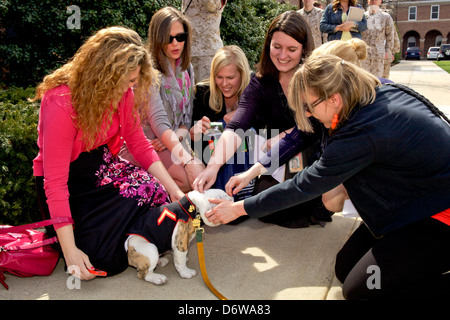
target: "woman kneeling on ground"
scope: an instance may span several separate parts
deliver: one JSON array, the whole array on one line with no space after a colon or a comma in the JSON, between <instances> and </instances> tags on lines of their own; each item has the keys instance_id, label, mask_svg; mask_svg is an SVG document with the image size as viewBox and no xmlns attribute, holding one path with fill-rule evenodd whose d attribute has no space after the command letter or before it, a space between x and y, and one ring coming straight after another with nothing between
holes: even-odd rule
<instances>
[{"instance_id":1,"label":"woman kneeling on ground","mask_svg":"<svg viewBox=\"0 0 450 320\"><path fill-rule=\"evenodd\" d=\"M247 215L257 218L310 199L331 190L342 183L364 223L357 229L337 255L335 269L337 278L343 283L343 294L346 299L426 299L449 297L450 277L450 199L450 121L426 99L407 87L391 84L380 86L380 81L374 76L353 64L336 56L326 55L309 58L294 75L289 91L289 104L296 114L297 125L301 131L311 132L313 128L309 118L314 117L330 130L330 135L321 158L299 173L292 179L268 189L253 197L235 203L221 200L209 200L220 204L205 215L212 221L225 223L242 215ZM379 272L378 286L373 288L367 285L375 267Z\"/></svg>"}]
</instances>

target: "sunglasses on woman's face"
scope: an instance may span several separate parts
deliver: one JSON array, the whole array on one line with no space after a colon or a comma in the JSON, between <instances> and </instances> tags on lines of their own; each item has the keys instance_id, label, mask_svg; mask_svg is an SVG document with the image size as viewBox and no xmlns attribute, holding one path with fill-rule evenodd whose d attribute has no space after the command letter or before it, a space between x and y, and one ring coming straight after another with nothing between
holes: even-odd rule
<instances>
[{"instance_id":1,"label":"sunglasses on woman's face","mask_svg":"<svg viewBox=\"0 0 450 320\"><path fill-rule=\"evenodd\" d=\"M187 39L188 33L180 33L174 36L169 36L169 43L172 43L174 39L176 39L178 43L179 42L185 42Z\"/></svg>"}]
</instances>

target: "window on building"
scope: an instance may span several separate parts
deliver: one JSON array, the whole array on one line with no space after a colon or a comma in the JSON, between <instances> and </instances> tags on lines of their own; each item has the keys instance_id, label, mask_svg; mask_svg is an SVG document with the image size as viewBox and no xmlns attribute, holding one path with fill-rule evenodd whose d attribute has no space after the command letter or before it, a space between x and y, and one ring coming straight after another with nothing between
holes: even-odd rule
<instances>
[{"instance_id":1,"label":"window on building","mask_svg":"<svg viewBox=\"0 0 450 320\"><path fill-rule=\"evenodd\" d=\"M439 10L440 6L438 5L432 5L431 8L431 12L430 19L433 20L438 20L439 18Z\"/></svg>"},{"instance_id":2,"label":"window on building","mask_svg":"<svg viewBox=\"0 0 450 320\"><path fill-rule=\"evenodd\" d=\"M414 37L409 37L407 41L407 46L410 47L416 47L416 38Z\"/></svg>"},{"instance_id":3,"label":"window on building","mask_svg":"<svg viewBox=\"0 0 450 320\"><path fill-rule=\"evenodd\" d=\"M436 41L435 46L440 46L442 43L443 38L442 37L441 35L440 35L436 37Z\"/></svg>"},{"instance_id":4,"label":"window on building","mask_svg":"<svg viewBox=\"0 0 450 320\"><path fill-rule=\"evenodd\" d=\"M408 20L416 20L417 12L417 8L416 6L413 6L409 7L409 13Z\"/></svg>"}]
</instances>

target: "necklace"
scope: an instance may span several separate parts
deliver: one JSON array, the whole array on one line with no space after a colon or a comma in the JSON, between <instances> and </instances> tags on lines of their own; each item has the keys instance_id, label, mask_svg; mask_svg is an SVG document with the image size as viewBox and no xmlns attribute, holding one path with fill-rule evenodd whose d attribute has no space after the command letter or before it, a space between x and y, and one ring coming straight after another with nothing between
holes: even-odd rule
<instances>
[{"instance_id":1,"label":"necklace","mask_svg":"<svg viewBox=\"0 0 450 320\"><path fill-rule=\"evenodd\" d=\"M235 98L235 102L230 106L228 106L226 101L225 99L226 112L228 113L233 111L236 110L236 109L238 105L238 100L236 96Z\"/></svg>"}]
</instances>

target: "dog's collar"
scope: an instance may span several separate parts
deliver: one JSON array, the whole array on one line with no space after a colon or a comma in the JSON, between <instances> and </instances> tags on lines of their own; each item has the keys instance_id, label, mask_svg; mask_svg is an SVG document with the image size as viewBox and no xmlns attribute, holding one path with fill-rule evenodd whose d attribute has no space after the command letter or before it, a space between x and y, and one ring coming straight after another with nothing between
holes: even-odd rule
<instances>
[{"instance_id":1,"label":"dog's collar","mask_svg":"<svg viewBox=\"0 0 450 320\"><path fill-rule=\"evenodd\" d=\"M186 194L185 196L178 201L179 204L182 209L193 219L197 218L196 217L197 208L196 207L193 203L188 197Z\"/></svg>"}]
</instances>

